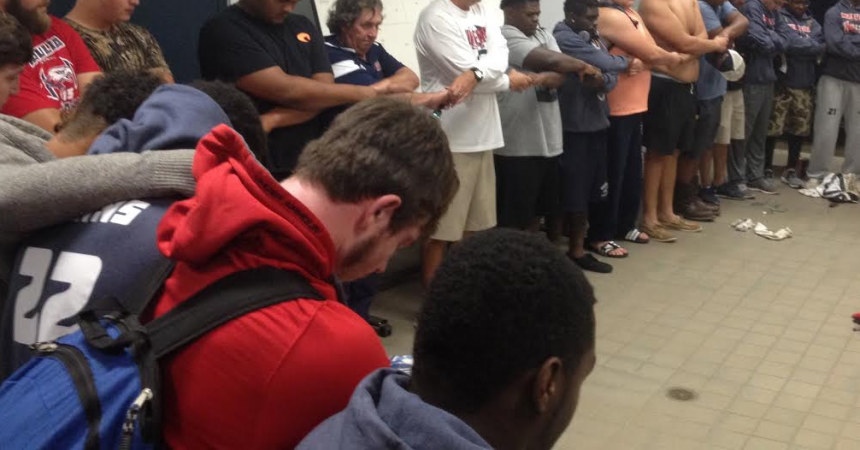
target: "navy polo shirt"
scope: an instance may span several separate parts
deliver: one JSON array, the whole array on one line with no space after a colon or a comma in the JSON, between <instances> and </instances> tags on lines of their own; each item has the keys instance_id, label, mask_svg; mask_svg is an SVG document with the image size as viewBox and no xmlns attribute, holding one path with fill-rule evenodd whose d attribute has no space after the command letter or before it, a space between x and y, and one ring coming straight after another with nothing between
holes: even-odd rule
<instances>
[{"instance_id":1,"label":"navy polo shirt","mask_svg":"<svg viewBox=\"0 0 860 450\"><path fill-rule=\"evenodd\" d=\"M368 51L365 59L360 58L353 49L343 46L334 35L325 37L325 46L332 69L336 83L350 84L368 86L394 75L404 65L387 52L381 44L375 42Z\"/></svg>"}]
</instances>

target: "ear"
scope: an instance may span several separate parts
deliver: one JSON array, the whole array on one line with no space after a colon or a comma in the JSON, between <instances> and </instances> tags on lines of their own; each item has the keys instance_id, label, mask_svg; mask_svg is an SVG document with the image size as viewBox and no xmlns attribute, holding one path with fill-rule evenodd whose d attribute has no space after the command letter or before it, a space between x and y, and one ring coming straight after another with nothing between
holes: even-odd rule
<instances>
[{"instance_id":1,"label":"ear","mask_svg":"<svg viewBox=\"0 0 860 450\"><path fill-rule=\"evenodd\" d=\"M365 228L375 232L388 229L393 216L402 203L401 199L398 195L389 194L370 200L365 210Z\"/></svg>"},{"instance_id":2,"label":"ear","mask_svg":"<svg viewBox=\"0 0 860 450\"><path fill-rule=\"evenodd\" d=\"M558 397L563 394L563 362L557 357L551 357L544 362L539 368L536 375L533 390L534 403L538 413L541 414L551 410L558 401Z\"/></svg>"}]
</instances>

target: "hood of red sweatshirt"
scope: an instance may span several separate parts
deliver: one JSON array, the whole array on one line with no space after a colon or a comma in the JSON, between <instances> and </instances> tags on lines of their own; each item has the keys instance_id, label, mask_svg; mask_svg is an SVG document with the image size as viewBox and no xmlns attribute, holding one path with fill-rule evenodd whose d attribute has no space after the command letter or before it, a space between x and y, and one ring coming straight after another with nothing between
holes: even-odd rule
<instances>
[{"instance_id":1,"label":"hood of red sweatshirt","mask_svg":"<svg viewBox=\"0 0 860 450\"><path fill-rule=\"evenodd\" d=\"M299 271L308 279L327 280L333 273L335 250L330 235L319 220L301 203L287 192L253 157L240 135L224 124L214 129L198 143L192 171L197 183L195 196L172 204L159 225L157 235L158 247L163 254L177 262L177 271L192 276L188 292L175 294L184 297L205 286L196 284L211 281L233 272L265 265Z\"/></svg>"}]
</instances>

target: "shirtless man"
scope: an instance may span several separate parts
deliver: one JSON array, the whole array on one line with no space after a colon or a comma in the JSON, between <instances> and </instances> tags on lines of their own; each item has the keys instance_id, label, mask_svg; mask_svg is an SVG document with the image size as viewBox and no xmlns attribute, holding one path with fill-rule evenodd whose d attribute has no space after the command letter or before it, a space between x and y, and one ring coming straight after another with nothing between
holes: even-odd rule
<instances>
[{"instance_id":1,"label":"shirtless man","mask_svg":"<svg viewBox=\"0 0 860 450\"><path fill-rule=\"evenodd\" d=\"M635 228L640 207L642 191L642 122L648 107L648 100L651 83L651 70L645 70L634 74L627 72L619 74L616 87L606 95L610 111L607 151L607 178L609 189L607 200L594 205L590 213L588 236L588 244L592 250L606 257L625 257L628 251L614 240L619 239L641 244L649 242L649 236ZM650 68L659 65L674 66L688 59L689 55L666 51L658 46L639 15L633 8L634 0L613 0L601 4L597 26L601 38L608 42L610 54L638 58Z\"/></svg>"},{"instance_id":2,"label":"shirtless man","mask_svg":"<svg viewBox=\"0 0 860 450\"><path fill-rule=\"evenodd\" d=\"M673 212L674 189L677 170L696 171L697 161L684 159L679 170L679 153L689 151L691 147L696 113L695 83L699 74L699 58L694 58L673 66L654 68L648 108L649 112L645 116L643 142L646 148L642 229L653 239L660 242L673 242L677 239L670 230L701 232L701 226L686 221ZM729 38L718 36L708 39L697 0L643 0L640 6L640 15L659 46L666 50L698 56L713 52L726 52Z\"/></svg>"}]
</instances>

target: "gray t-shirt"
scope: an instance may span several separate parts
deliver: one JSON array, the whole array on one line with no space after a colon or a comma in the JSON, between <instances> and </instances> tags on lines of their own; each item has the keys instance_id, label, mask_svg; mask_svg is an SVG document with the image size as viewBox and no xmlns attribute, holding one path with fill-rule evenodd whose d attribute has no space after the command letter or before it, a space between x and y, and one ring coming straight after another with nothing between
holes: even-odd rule
<instances>
[{"instance_id":1,"label":"gray t-shirt","mask_svg":"<svg viewBox=\"0 0 860 450\"><path fill-rule=\"evenodd\" d=\"M504 137L505 146L494 151L497 155L515 157L537 156L542 157L553 157L562 153L562 137L561 118L556 90L539 87L533 87L521 92L506 92L498 94L498 101ZM554 37L540 27L533 36L529 37L515 27L505 24L502 28L502 33L506 39L509 51L509 65L521 71L524 60L531 51L540 46L552 51L561 52Z\"/></svg>"}]
</instances>

